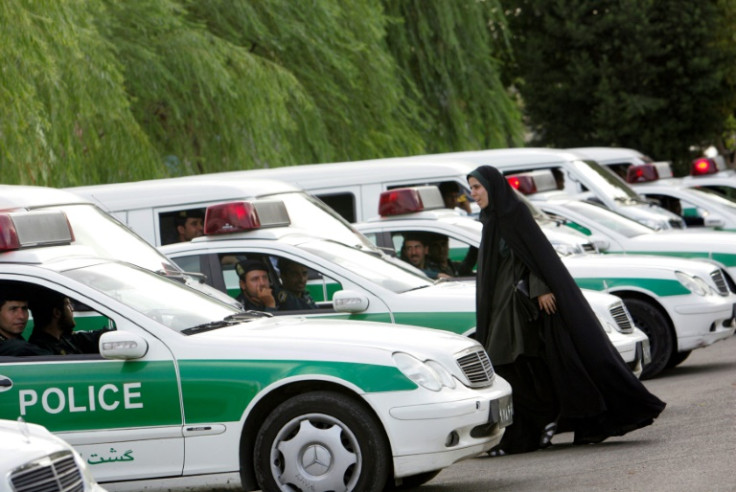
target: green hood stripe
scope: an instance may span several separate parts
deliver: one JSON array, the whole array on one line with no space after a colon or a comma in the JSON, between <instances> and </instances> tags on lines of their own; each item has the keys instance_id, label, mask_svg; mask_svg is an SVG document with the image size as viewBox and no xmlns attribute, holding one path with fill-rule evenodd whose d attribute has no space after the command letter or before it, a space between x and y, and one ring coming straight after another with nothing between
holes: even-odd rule
<instances>
[{"instance_id":1,"label":"green hood stripe","mask_svg":"<svg viewBox=\"0 0 736 492\"><path fill-rule=\"evenodd\" d=\"M602 291L607 289L622 288L627 288L633 286L652 292L660 297L683 295L692 293L677 280L659 279L625 278L603 278L587 277L585 278L576 278L574 279L579 287L593 290Z\"/></svg>"},{"instance_id":2,"label":"green hood stripe","mask_svg":"<svg viewBox=\"0 0 736 492\"><path fill-rule=\"evenodd\" d=\"M405 376L395 367L353 363L317 361L264 360L240 361L182 360L180 365L186 424L240 420L244 410L253 398L268 385L285 378L308 375L328 375L351 382L366 392L403 391L417 389L416 385Z\"/></svg>"},{"instance_id":3,"label":"green hood stripe","mask_svg":"<svg viewBox=\"0 0 736 492\"><path fill-rule=\"evenodd\" d=\"M628 254L649 255L668 256L682 258L700 258L711 259L719 262L728 267L732 267L736 266L736 254L724 253L693 252L682 251L629 251Z\"/></svg>"}]
</instances>

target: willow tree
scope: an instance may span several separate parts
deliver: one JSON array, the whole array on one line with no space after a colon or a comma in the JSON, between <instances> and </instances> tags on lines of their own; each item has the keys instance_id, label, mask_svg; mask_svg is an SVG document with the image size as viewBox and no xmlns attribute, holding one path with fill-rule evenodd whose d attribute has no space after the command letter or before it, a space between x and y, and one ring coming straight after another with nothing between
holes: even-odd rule
<instances>
[{"instance_id":1,"label":"willow tree","mask_svg":"<svg viewBox=\"0 0 736 492\"><path fill-rule=\"evenodd\" d=\"M93 20L102 11L99 2L75 2L6 0L0 3L0 24L3 34L0 50L2 73L0 80L0 167L4 183L60 186L120 180L134 173L152 176L160 172L159 161L152 147L130 112L121 67L116 61L110 46L97 32Z\"/></svg>"},{"instance_id":2,"label":"willow tree","mask_svg":"<svg viewBox=\"0 0 736 492\"><path fill-rule=\"evenodd\" d=\"M312 141L305 131L298 138L299 145L312 151L309 162L323 162L408 154L421 151L424 145L415 129L419 124L415 107L405 98L397 68L385 45L385 20L380 4L371 0L356 0L349 2L318 0L307 3L288 0L253 1L241 0L211 0L186 2L193 18L204 20L212 33L245 49L254 56L277 65L292 74L316 108L319 126L327 140L328 146Z\"/></svg>"},{"instance_id":3,"label":"willow tree","mask_svg":"<svg viewBox=\"0 0 736 492\"><path fill-rule=\"evenodd\" d=\"M502 82L499 59L511 57L504 15L497 0L474 1L383 0L387 14L393 19L389 25L387 43L405 78L405 94L423 109L423 138L430 152L517 146L522 144L522 126L518 105Z\"/></svg>"},{"instance_id":4,"label":"willow tree","mask_svg":"<svg viewBox=\"0 0 736 492\"><path fill-rule=\"evenodd\" d=\"M203 23L192 20L180 2L164 0L141 0L134 2L105 1L108 15L98 18L99 29L115 47L116 53L123 66L133 113L169 167L169 174L188 174L261 166L272 163L298 162L313 155L311 147L325 146L325 131L310 99L294 76L278 65L210 32Z\"/></svg>"}]
</instances>

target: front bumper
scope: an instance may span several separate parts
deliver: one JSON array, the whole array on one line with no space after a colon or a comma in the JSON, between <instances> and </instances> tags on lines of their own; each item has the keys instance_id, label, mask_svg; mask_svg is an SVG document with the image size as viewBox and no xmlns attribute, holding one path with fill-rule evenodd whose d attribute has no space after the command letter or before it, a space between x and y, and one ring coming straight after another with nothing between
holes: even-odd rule
<instances>
[{"instance_id":1,"label":"front bumper","mask_svg":"<svg viewBox=\"0 0 736 492\"><path fill-rule=\"evenodd\" d=\"M704 309L701 304L679 304L674 307L673 321L677 335L678 351L686 351L710 345L733 335L736 328L736 305L733 301L733 295L728 298L722 298L710 304L709 309Z\"/></svg>"},{"instance_id":2,"label":"front bumper","mask_svg":"<svg viewBox=\"0 0 736 492\"><path fill-rule=\"evenodd\" d=\"M511 386L497 374L490 388L470 389L463 386L450 390L446 388L439 392L433 392L420 388L410 392L370 393L366 398L382 417L392 449L395 479L441 469L463 459L473 457L492 448L500 442L504 429L513 413L511 402Z\"/></svg>"}]
</instances>

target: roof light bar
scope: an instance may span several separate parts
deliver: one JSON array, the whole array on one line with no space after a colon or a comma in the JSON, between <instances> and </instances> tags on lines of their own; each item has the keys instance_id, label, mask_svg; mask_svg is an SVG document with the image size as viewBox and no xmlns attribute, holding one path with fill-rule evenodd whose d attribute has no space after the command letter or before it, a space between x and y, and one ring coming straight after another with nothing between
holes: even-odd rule
<instances>
[{"instance_id":1,"label":"roof light bar","mask_svg":"<svg viewBox=\"0 0 736 492\"><path fill-rule=\"evenodd\" d=\"M659 178L659 173L657 167L652 164L641 164L639 165L632 165L627 169L626 180L629 183L640 183L657 181Z\"/></svg>"},{"instance_id":2,"label":"roof light bar","mask_svg":"<svg viewBox=\"0 0 736 492\"><path fill-rule=\"evenodd\" d=\"M392 216L443 208L445 207L444 201L438 187L434 186L421 186L417 187L397 188L382 192L379 198L379 209L378 211L380 216Z\"/></svg>"},{"instance_id":3,"label":"roof light bar","mask_svg":"<svg viewBox=\"0 0 736 492\"><path fill-rule=\"evenodd\" d=\"M537 191L536 185L533 178L531 176L519 175L513 175L506 178L511 187L515 189L523 194L527 195L536 193Z\"/></svg>"},{"instance_id":4,"label":"roof light bar","mask_svg":"<svg viewBox=\"0 0 736 492\"><path fill-rule=\"evenodd\" d=\"M269 227L288 226L290 222L284 203L280 201L272 201L254 202L240 201L218 204L207 207L204 224L204 235L211 235L230 234Z\"/></svg>"},{"instance_id":5,"label":"roof light bar","mask_svg":"<svg viewBox=\"0 0 736 492\"><path fill-rule=\"evenodd\" d=\"M511 187L525 195L533 194L538 192L549 191L558 189L556 180L552 171L548 169L546 169L505 176Z\"/></svg>"},{"instance_id":6,"label":"roof light bar","mask_svg":"<svg viewBox=\"0 0 736 492\"><path fill-rule=\"evenodd\" d=\"M691 175L696 176L703 175L716 174L719 170L717 164L713 158L699 158L693 161L691 167Z\"/></svg>"},{"instance_id":7,"label":"roof light bar","mask_svg":"<svg viewBox=\"0 0 736 492\"><path fill-rule=\"evenodd\" d=\"M42 212L28 212L0 213L0 251L10 251L25 248L69 244L74 241L74 236L65 213L60 211L44 211Z\"/></svg>"}]
</instances>

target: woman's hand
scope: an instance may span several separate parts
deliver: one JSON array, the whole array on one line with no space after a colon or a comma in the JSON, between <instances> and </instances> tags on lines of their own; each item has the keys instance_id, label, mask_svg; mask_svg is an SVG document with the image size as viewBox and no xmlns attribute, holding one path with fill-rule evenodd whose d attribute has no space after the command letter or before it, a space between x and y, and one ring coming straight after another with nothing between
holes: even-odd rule
<instances>
[{"instance_id":1,"label":"woman's hand","mask_svg":"<svg viewBox=\"0 0 736 492\"><path fill-rule=\"evenodd\" d=\"M549 315L556 313L556 299L553 293L549 293L538 296L539 309L544 311Z\"/></svg>"}]
</instances>

